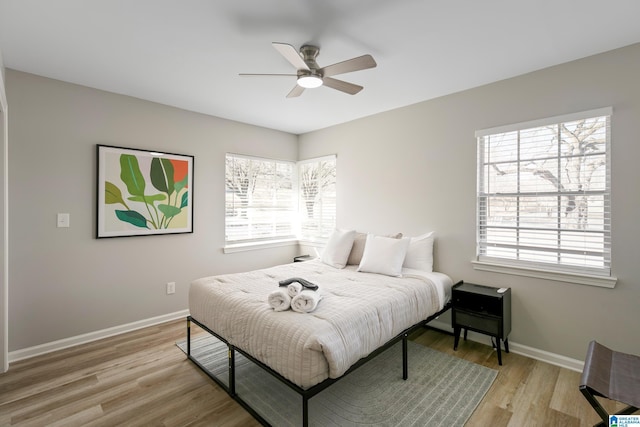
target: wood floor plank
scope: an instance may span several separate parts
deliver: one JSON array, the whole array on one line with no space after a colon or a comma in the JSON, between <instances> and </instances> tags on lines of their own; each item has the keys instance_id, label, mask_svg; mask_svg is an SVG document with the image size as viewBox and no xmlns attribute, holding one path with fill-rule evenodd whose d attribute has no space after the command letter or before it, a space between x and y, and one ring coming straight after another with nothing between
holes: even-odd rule
<instances>
[{"instance_id":1,"label":"wood floor plank","mask_svg":"<svg viewBox=\"0 0 640 427\"><path fill-rule=\"evenodd\" d=\"M550 408L545 411L544 419L537 421L540 427L554 426L573 427L579 427L581 422L579 418L571 416L565 413L557 411Z\"/></svg>"},{"instance_id":2,"label":"wood floor plank","mask_svg":"<svg viewBox=\"0 0 640 427\"><path fill-rule=\"evenodd\" d=\"M125 425L129 426L198 427L202 426L253 427L259 425L244 409L186 358L174 343L186 337L186 322L182 320L166 323L26 360L12 363L8 372L0 375L0 426L102 426ZM591 426L599 420L578 390L579 374L516 354L503 354L503 366L498 366L496 351L489 346L470 341L461 341L457 351L453 351L453 336L427 328L412 335L414 341L454 356L498 370L498 377L467 423L467 427L546 426L559 425L581 427ZM613 412L624 406L605 400L604 407ZM192 324L192 331L195 336L202 332Z\"/></svg>"},{"instance_id":3,"label":"wood floor plank","mask_svg":"<svg viewBox=\"0 0 640 427\"><path fill-rule=\"evenodd\" d=\"M73 415L59 420L56 422L52 423L47 427L82 427L91 421L100 418L103 414L102 408L99 406L93 406L82 411L74 413Z\"/></svg>"},{"instance_id":4,"label":"wood floor plank","mask_svg":"<svg viewBox=\"0 0 640 427\"><path fill-rule=\"evenodd\" d=\"M509 426L519 427L524 425L539 426L543 426L546 415L550 410L549 403L559 374L560 368L546 363L535 363L524 384L516 390L512 403L512 409L519 408L514 413L510 421Z\"/></svg>"},{"instance_id":5,"label":"wood floor plank","mask_svg":"<svg viewBox=\"0 0 640 427\"><path fill-rule=\"evenodd\" d=\"M510 411L496 406L480 404L470 419L465 425L465 427L485 427L489 426L494 427L504 427L508 426L512 415Z\"/></svg>"}]
</instances>

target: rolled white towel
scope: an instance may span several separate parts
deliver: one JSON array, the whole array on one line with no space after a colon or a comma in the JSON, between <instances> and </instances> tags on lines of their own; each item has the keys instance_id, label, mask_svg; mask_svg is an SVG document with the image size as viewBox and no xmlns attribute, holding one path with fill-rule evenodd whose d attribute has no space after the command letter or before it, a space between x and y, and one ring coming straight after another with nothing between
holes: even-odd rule
<instances>
[{"instance_id":1,"label":"rolled white towel","mask_svg":"<svg viewBox=\"0 0 640 427\"><path fill-rule=\"evenodd\" d=\"M322 299L322 295L319 291L303 290L291 300L291 306L292 310L301 313L309 313L315 310L319 302Z\"/></svg>"},{"instance_id":2,"label":"rolled white towel","mask_svg":"<svg viewBox=\"0 0 640 427\"><path fill-rule=\"evenodd\" d=\"M287 285L287 290L288 294L292 299L296 296L304 289L301 283L297 282L292 282L291 284Z\"/></svg>"},{"instance_id":3,"label":"rolled white towel","mask_svg":"<svg viewBox=\"0 0 640 427\"><path fill-rule=\"evenodd\" d=\"M292 300L288 293L286 289L281 288L271 292L268 296L268 302L270 307L274 309L274 311L285 311L289 309L291 305Z\"/></svg>"}]
</instances>

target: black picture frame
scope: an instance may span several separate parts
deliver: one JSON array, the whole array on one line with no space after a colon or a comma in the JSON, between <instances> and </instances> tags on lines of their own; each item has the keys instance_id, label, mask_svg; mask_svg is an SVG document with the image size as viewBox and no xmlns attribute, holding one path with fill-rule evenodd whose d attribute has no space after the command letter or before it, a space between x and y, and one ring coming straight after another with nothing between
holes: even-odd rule
<instances>
[{"instance_id":1,"label":"black picture frame","mask_svg":"<svg viewBox=\"0 0 640 427\"><path fill-rule=\"evenodd\" d=\"M97 144L97 209L96 238L123 237L193 233L193 188L194 156L132 148Z\"/></svg>"}]
</instances>

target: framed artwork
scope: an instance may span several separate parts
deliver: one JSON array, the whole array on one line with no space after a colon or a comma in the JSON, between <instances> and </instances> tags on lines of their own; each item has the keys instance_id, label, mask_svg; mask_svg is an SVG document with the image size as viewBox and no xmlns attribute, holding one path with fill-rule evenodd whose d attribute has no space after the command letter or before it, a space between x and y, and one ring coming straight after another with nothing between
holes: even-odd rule
<instances>
[{"instance_id":1,"label":"framed artwork","mask_svg":"<svg viewBox=\"0 0 640 427\"><path fill-rule=\"evenodd\" d=\"M97 145L97 238L193 233L193 176L194 156L101 145Z\"/></svg>"}]
</instances>

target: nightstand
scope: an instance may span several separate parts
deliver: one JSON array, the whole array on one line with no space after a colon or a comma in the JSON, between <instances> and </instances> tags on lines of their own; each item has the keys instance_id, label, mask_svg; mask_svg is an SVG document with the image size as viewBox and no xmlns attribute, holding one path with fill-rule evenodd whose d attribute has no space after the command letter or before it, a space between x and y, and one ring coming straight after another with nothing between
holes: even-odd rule
<instances>
[{"instance_id":1,"label":"nightstand","mask_svg":"<svg viewBox=\"0 0 640 427\"><path fill-rule=\"evenodd\" d=\"M468 283L459 283L452 288L452 324L455 338L453 350L457 350L461 329L465 330L463 339L467 339L467 331L470 330L488 335L496 339L494 346L497 350L498 364L502 366L501 347L501 339L504 343L505 353L509 353L508 342L508 335L511 330L511 288L507 288L503 293L498 292L498 288Z\"/></svg>"}]
</instances>

